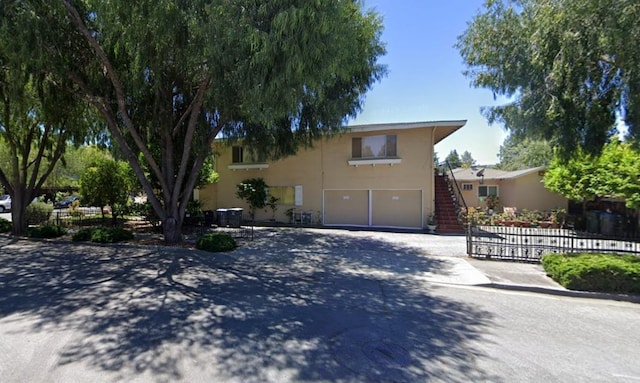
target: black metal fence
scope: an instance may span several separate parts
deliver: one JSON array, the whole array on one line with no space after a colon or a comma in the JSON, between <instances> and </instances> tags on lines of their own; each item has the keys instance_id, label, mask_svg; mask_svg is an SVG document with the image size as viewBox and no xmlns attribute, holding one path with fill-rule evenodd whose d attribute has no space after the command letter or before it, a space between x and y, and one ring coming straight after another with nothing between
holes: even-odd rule
<instances>
[{"instance_id":1,"label":"black metal fence","mask_svg":"<svg viewBox=\"0 0 640 383\"><path fill-rule=\"evenodd\" d=\"M583 232L567 229L550 229L515 227L496 226L473 226L468 229L467 240L468 255L475 258L518 261L539 263L543 255L550 253L570 253L587 252L610 253L625 253L640 254L640 238L626 238L606 237L602 235Z\"/></svg>"},{"instance_id":2,"label":"black metal fence","mask_svg":"<svg viewBox=\"0 0 640 383\"><path fill-rule=\"evenodd\" d=\"M49 219L57 225L67 227L80 227L94 223L98 220L102 219L102 212L100 207L81 207L76 210L64 209L57 209L52 212Z\"/></svg>"}]
</instances>

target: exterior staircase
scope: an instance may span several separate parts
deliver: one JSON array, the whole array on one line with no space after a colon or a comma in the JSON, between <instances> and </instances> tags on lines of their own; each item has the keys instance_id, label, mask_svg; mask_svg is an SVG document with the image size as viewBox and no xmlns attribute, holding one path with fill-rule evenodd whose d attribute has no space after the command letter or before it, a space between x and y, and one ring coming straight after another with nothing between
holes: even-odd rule
<instances>
[{"instance_id":1,"label":"exterior staircase","mask_svg":"<svg viewBox=\"0 0 640 383\"><path fill-rule=\"evenodd\" d=\"M442 234L464 234L465 232L463 225L458 220L458 207L445 175L435 175L435 220L437 225L436 232Z\"/></svg>"}]
</instances>

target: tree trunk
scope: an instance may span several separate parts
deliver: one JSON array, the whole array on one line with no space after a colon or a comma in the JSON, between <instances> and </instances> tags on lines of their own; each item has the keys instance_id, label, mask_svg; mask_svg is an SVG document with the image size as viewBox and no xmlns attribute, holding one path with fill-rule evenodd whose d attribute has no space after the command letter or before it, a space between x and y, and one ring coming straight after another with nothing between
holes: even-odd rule
<instances>
[{"instance_id":1,"label":"tree trunk","mask_svg":"<svg viewBox=\"0 0 640 383\"><path fill-rule=\"evenodd\" d=\"M26 212L26 207L28 204L20 194L21 193L15 193L15 195L11 196L12 200L11 212L12 222L13 227L11 232L15 235L24 235L26 232L28 226L25 218Z\"/></svg>"},{"instance_id":2,"label":"tree trunk","mask_svg":"<svg viewBox=\"0 0 640 383\"><path fill-rule=\"evenodd\" d=\"M170 244L178 244L182 242L182 221L175 218L175 217L170 216L164 220L162 224L165 243Z\"/></svg>"}]
</instances>

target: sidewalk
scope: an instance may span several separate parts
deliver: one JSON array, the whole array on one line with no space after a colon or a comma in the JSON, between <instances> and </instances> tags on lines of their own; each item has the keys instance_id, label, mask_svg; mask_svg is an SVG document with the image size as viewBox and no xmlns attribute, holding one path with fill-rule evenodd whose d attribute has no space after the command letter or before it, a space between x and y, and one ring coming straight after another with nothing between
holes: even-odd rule
<instances>
[{"instance_id":1,"label":"sidewalk","mask_svg":"<svg viewBox=\"0 0 640 383\"><path fill-rule=\"evenodd\" d=\"M469 257L466 262L478 272L486 276L489 282L485 284L477 284L475 285L504 290L523 291L570 297L609 300L636 303L640 303L640 295L624 294L604 293L583 291L569 290L565 288L546 275L543 267L539 264L532 264L502 261L473 259Z\"/></svg>"}]
</instances>

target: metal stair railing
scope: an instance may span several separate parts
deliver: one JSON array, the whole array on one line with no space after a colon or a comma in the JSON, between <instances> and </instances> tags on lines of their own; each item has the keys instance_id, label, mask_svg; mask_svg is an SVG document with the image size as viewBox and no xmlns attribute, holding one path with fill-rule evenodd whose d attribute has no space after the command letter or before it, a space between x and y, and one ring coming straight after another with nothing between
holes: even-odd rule
<instances>
[{"instance_id":1,"label":"metal stair railing","mask_svg":"<svg viewBox=\"0 0 640 383\"><path fill-rule=\"evenodd\" d=\"M468 208L455 177L452 169L449 162L445 160L443 168L443 174L451 192L453 193L454 199L455 204L456 202L458 213L461 208L463 208L465 212L468 211Z\"/></svg>"}]
</instances>

